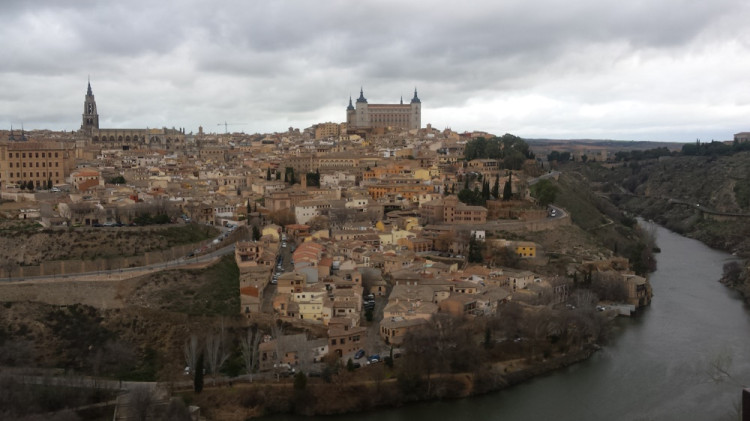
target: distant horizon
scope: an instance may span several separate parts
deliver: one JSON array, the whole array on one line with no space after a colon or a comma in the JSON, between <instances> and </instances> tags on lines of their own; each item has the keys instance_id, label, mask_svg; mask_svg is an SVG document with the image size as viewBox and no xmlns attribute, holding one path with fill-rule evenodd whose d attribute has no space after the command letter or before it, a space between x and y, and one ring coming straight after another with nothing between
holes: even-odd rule
<instances>
[{"instance_id":1,"label":"distant horizon","mask_svg":"<svg viewBox=\"0 0 750 421\"><path fill-rule=\"evenodd\" d=\"M687 141L671 140L637 139L590 138L576 137L565 138L547 137L535 137L523 136L517 133L505 132L490 132L486 130L464 130L456 133L486 132L492 135L499 136L508 133L518 136L529 141L547 141L570 142L610 142L633 143L639 142L681 144L696 142L696 139ZM260 135L271 134L282 134L288 131L290 127L301 130L313 126L297 127L292 125L283 130L278 130L266 132L229 131L228 134ZM40 131L65 132L75 132L79 129L72 130L44 128L34 128L30 129L25 127L22 129L27 132ZM172 125L164 126L165 125L155 126L129 127L119 126L107 127L99 125L101 128L122 129L153 128L172 128ZM208 130L204 126L204 133L218 135L227 134L220 130ZM708 143L712 141L727 142L733 141L733 138L720 140L714 139L709 140L697 139L702 142ZM190 130L185 127L185 134L198 134L198 129ZM22 128L13 126L13 131L19 133ZM11 129L0 129L0 133L9 133ZM182 127L174 126L177 130ZM315 124L324 123L324 122L313 123ZM345 123L343 122L333 122L336 123Z\"/></svg>"},{"instance_id":2,"label":"distant horizon","mask_svg":"<svg viewBox=\"0 0 750 421\"><path fill-rule=\"evenodd\" d=\"M479 130L497 134L511 133L527 138L588 139L619 139L676 143L731 139L734 133L750 130L750 29L744 18L750 15L750 2L723 0L685 3L678 0L640 3L584 0L563 7L549 0L476 1L464 6L442 0L333 2L246 2L231 0L217 4L206 0L102 2L65 2L43 0L32 2L0 1L1 35L7 59L0 62L0 128L78 130L89 76L97 102L101 128L182 127L194 133L201 124L207 132L223 133L222 122L234 123L236 131L267 133L329 121L344 122L349 97L357 98L360 88L371 103L393 103L410 98L416 86L422 103L422 124L462 131Z\"/></svg>"}]
</instances>

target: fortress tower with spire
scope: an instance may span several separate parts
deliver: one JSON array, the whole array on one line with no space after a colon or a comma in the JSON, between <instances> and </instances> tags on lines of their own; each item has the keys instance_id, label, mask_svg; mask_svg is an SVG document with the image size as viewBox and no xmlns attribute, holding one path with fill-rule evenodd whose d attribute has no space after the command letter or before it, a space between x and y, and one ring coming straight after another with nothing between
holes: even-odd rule
<instances>
[{"instance_id":1,"label":"fortress tower with spire","mask_svg":"<svg viewBox=\"0 0 750 421\"><path fill-rule=\"evenodd\" d=\"M413 96L409 104L404 104L403 97L399 104L369 104L363 94L363 89L360 90L360 95L356 102L356 109L350 97L347 109L347 130L351 132L380 130L398 128L410 130L421 128L421 102L418 97L416 87Z\"/></svg>"}]
</instances>

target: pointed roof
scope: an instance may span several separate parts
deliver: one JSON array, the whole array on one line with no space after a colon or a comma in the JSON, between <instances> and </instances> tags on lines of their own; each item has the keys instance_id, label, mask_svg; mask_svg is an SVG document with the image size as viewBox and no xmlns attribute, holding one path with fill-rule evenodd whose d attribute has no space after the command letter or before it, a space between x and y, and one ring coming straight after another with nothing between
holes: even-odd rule
<instances>
[{"instance_id":1,"label":"pointed roof","mask_svg":"<svg viewBox=\"0 0 750 421\"><path fill-rule=\"evenodd\" d=\"M416 86L414 92L414 96L411 100L411 103L421 103L421 100L418 98Z\"/></svg>"},{"instance_id":2,"label":"pointed roof","mask_svg":"<svg viewBox=\"0 0 750 421\"><path fill-rule=\"evenodd\" d=\"M354 110L354 105L353 107L352 100L351 96L350 94L349 103L347 109L348 110Z\"/></svg>"},{"instance_id":3,"label":"pointed roof","mask_svg":"<svg viewBox=\"0 0 750 421\"><path fill-rule=\"evenodd\" d=\"M88 81L87 94L85 95L89 96L93 96L92 89L90 83L90 78Z\"/></svg>"},{"instance_id":4,"label":"pointed roof","mask_svg":"<svg viewBox=\"0 0 750 421\"><path fill-rule=\"evenodd\" d=\"M367 103L367 101L365 97L363 95L363 89L361 86L360 95L356 102L359 103Z\"/></svg>"}]
</instances>

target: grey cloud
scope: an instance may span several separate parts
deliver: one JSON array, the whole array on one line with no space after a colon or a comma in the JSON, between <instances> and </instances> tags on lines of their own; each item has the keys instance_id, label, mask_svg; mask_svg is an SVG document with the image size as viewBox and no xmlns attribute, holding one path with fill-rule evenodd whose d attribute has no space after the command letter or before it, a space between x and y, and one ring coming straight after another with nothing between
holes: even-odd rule
<instances>
[{"instance_id":1,"label":"grey cloud","mask_svg":"<svg viewBox=\"0 0 750 421\"><path fill-rule=\"evenodd\" d=\"M673 55L677 60L693 53L717 58L714 46L735 42L750 50L750 38L739 16L746 15L747 7L741 0L686 2L681 0L616 2L612 1L500 1L456 2L338 1L211 2L196 0L185 2L57 2L3 1L0 8L6 23L0 30L7 56L0 66L0 118L23 114L58 126L64 113L58 109L69 102L69 120L76 124L87 74L92 74L95 93L109 124L164 124L197 127L198 122L228 119L266 120L268 125L299 119L309 121L335 107L345 108L348 96L364 84L366 96L377 102L409 100L415 84L431 109L468 106L521 95L546 95L574 109L582 104L609 104L669 97L674 91L643 75L643 65L633 65L633 76L623 71L633 61L652 62L654 58ZM742 104L749 101L714 81L703 79L705 92L714 91L721 100ZM582 131L580 116L565 114L555 125ZM518 123L537 128L545 122L527 116ZM602 122L603 129L630 123L614 119ZM46 94L61 98L48 105L39 106ZM15 84L35 87L19 94ZM475 124L471 117L455 115L467 124ZM617 78L632 78L628 83L612 83ZM681 77L697 77L687 72ZM730 77L737 80L737 70Z\"/></svg>"}]
</instances>

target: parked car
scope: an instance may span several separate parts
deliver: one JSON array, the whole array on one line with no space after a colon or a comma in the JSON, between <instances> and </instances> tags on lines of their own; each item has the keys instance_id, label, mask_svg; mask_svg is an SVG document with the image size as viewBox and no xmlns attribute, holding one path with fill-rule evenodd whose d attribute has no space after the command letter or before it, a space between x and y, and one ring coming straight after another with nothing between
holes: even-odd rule
<instances>
[{"instance_id":1,"label":"parked car","mask_svg":"<svg viewBox=\"0 0 750 421\"><path fill-rule=\"evenodd\" d=\"M365 354L365 350L363 349L361 349L357 351L354 356L355 359L359 359L363 357Z\"/></svg>"},{"instance_id":2,"label":"parked car","mask_svg":"<svg viewBox=\"0 0 750 421\"><path fill-rule=\"evenodd\" d=\"M367 358L369 363L377 363L381 361L381 358L379 354L375 354L371 355Z\"/></svg>"}]
</instances>

